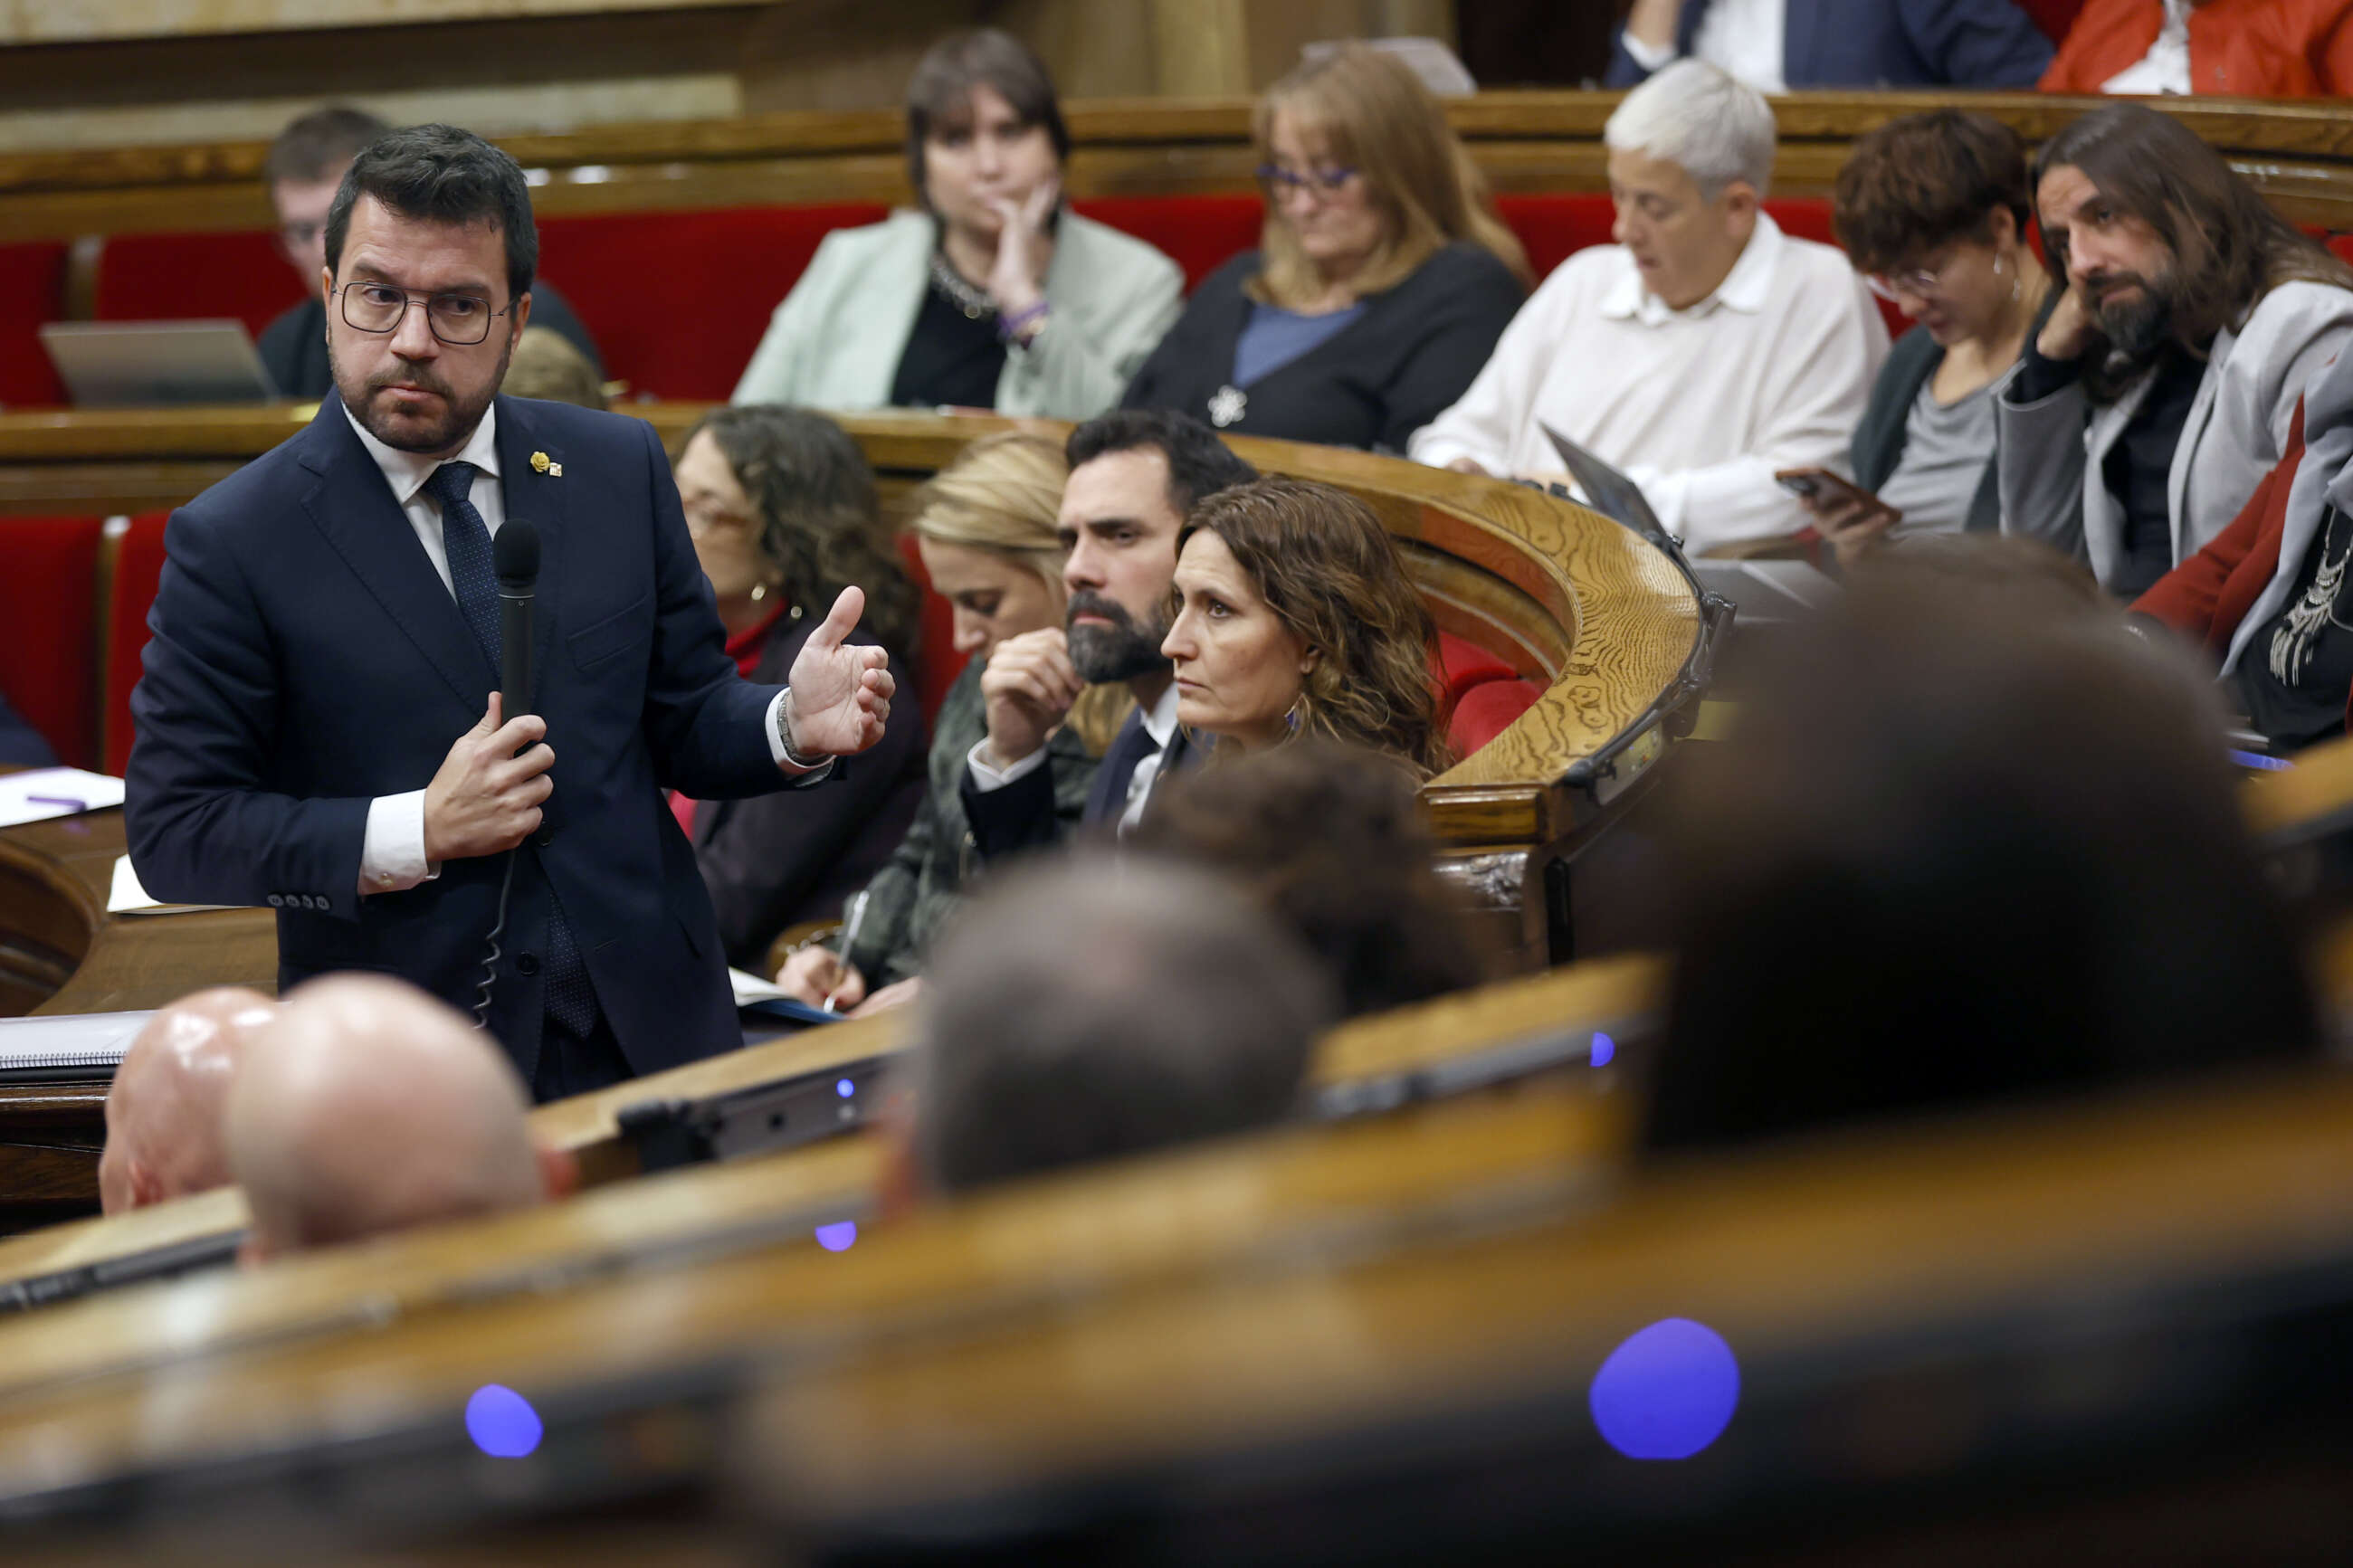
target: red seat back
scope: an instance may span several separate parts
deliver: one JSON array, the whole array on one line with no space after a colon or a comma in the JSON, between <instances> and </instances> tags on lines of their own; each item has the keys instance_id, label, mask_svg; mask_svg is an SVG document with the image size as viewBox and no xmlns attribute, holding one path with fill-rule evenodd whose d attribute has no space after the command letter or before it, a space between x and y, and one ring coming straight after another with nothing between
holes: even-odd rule
<instances>
[{"instance_id":1,"label":"red seat back","mask_svg":"<svg viewBox=\"0 0 2353 1568\"><path fill-rule=\"evenodd\" d=\"M1231 257L1260 246L1265 209L1257 195L1224 194L1220 195L1086 198L1072 202L1074 211L1148 242L1178 263L1184 271L1188 293Z\"/></svg>"},{"instance_id":2,"label":"red seat back","mask_svg":"<svg viewBox=\"0 0 2353 1568\"><path fill-rule=\"evenodd\" d=\"M164 542L167 512L157 511L131 518L128 530L117 542L105 631L102 723L105 772L120 775L126 766L133 735L129 699L142 672L142 652L148 639L147 617L158 590L164 557Z\"/></svg>"},{"instance_id":3,"label":"red seat back","mask_svg":"<svg viewBox=\"0 0 2353 1568\"><path fill-rule=\"evenodd\" d=\"M1523 679L1486 681L1469 689L1454 706L1450 718L1449 738L1457 756L1467 756L1491 742L1538 700L1543 690L1536 683Z\"/></svg>"},{"instance_id":4,"label":"red seat back","mask_svg":"<svg viewBox=\"0 0 2353 1568\"><path fill-rule=\"evenodd\" d=\"M607 376L628 383L630 393L670 399L724 399L731 395L777 307L804 271L822 238L833 229L879 221L888 209L870 203L554 217L540 222L540 271L561 289L597 342Z\"/></svg>"},{"instance_id":5,"label":"red seat back","mask_svg":"<svg viewBox=\"0 0 2353 1568\"><path fill-rule=\"evenodd\" d=\"M47 405L62 403L64 393L37 336L37 328L62 317L69 247L64 243L29 243L0 246L0 405Z\"/></svg>"},{"instance_id":6,"label":"red seat back","mask_svg":"<svg viewBox=\"0 0 2353 1568\"><path fill-rule=\"evenodd\" d=\"M257 339L272 321L304 297L304 284L281 256L274 236L264 230L221 233L125 235L109 237L98 263L93 309L100 321L160 321L227 318L241 321Z\"/></svg>"},{"instance_id":7,"label":"red seat back","mask_svg":"<svg viewBox=\"0 0 2353 1568\"><path fill-rule=\"evenodd\" d=\"M2018 0L2019 5L2041 30L2055 42L2063 41L2084 5L2084 0Z\"/></svg>"},{"instance_id":8,"label":"red seat back","mask_svg":"<svg viewBox=\"0 0 2353 1568\"><path fill-rule=\"evenodd\" d=\"M0 572L0 689L15 710L45 737L62 762L90 768L99 763L95 719L96 684L91 666L96 637L98 570L104 521L96 517L13 517L0 520L0 552L5 552L6 569Z\"/></svg>"}]
</instances>

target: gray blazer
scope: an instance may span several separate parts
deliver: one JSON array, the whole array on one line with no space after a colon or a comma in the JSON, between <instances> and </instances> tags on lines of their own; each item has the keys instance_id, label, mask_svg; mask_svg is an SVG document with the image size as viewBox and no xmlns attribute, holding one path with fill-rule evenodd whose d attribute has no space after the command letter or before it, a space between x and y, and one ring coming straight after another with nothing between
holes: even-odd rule
<instances>
[{"instance_id":1,"label":"gray blazer","mask_svg":"<svg viewBox=\"0 0 2353 1568\"><path fill-rule=\"evenodd\" d=\"M893 379L928 285L929 262L937 242L937 222L927 213L905 209L879 224L834 231L824 238L807 270L780 305L733 395L733 403L783 403L843 412L887 406ZM996 391L995 411L1005 415L1083 420L1116 406L1124 388L1182 310L1184 278L1176 264L1145 242L1065 210L1043 286L1052 317L1031 348L1011 350Z\"/></svg>"},{"instance_id":2,"label":"gray blazer","mask_svg":"<svg viewBox=\"0 0 2353 1568\"><path fill-rule=\"evenodd\" d=\"M2202 550L2232 521L2263 478L2279 461L2298 400L2314 375L2333 362L2353 331L2353 291L2332 285L2292 280L2264 294L2237 329L2218 335L2174 456L2168 491L2175 564ZM2124 531L2122 507L2105 487L2101 467L2147 393L2145 377L2112 404L2093 407L2080 382L2030 405L2014 403L2015 386L1997 405L1998 459L2004 531L2036 538L2088 561L2097 579L2107 584L2121 563Z\"/></svg>"}]
</instances>

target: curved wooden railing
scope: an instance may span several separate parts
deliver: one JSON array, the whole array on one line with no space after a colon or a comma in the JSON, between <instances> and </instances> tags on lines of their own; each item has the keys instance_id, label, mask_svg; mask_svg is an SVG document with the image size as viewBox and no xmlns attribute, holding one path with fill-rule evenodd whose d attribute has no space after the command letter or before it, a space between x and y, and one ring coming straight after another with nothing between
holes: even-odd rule
<instances>
[{"instance_id":1,"label":"curved wooden railing","mask_svg":"<svg viewBox=\"0 0 2353 1568\"><path fill-rule=\"evenodd\" d=\"M542 216L762 204L906 200L902 120L894 111L769 114L726 121L659 122L501 139L537 180L533 203ZM0 155L0 241L103 234L266 227L272 220L259 181L267 143L248 142ZM1064 106L1074 145L1066 184L1076 197L1248 190L1254 167L1247 100L1075 100ZM2219 148L2295 221L2353 230L2353 125L2327 103L2195 99L2164 104ZM1499 192L1606 189L1601 130L1618 94L1516 90L1450 100L1447 116ZM1826 195L1854 137L1896 115L1950 105L1981 109L2038 141L2100 100L2032 95L1926 92L1791 93L1774 100L1782 139L1776 180L1780 195Z\"/></svg>"}]
</instances>

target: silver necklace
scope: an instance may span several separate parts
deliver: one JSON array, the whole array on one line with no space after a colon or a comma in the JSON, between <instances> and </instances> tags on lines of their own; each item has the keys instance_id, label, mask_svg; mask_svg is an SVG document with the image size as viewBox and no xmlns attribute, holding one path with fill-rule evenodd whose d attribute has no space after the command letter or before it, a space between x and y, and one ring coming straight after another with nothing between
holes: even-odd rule
<instances>
[{"instance_id":1,"label":"silver necklace","mask_svg":"<svg viewBox=\"0 0 2353 1568\"><path fill-rule=\"evenodd\" d=\"M2334 605L2353 553L2353 539L2348 539L2345 549L2331 559L2329 554L2341 514L2332 506L2321 544L2321 560L2313 583L2274 633L2269 652L2269 672L2284 686L2295 686L2311 660L2314 641L2324 624L2353 631L2335 616Z\"/></svg>"},{"instance_id":2,"label":"silver necklace","mask_svg":"<svg viewBox=\"0 0 2353 1568\"><path fill-rule=\"evenodd\" d=\"M976 289L959 275L939 251L935 250L931 259L930 272L932 286L970 320L980 321L997 314L996 303L985 289Z\"/></svg>"}]
</instances>

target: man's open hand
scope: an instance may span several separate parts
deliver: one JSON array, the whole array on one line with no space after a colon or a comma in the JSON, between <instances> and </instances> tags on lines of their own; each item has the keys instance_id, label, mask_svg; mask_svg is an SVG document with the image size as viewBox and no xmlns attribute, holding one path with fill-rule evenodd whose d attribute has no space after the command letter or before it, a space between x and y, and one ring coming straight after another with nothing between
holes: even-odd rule
<instances>
[{"instance_id":1,"label":"man's open hand","mask_svg":"<svg viewBox=\"0 0 2353 1568\"><path fill-rule=\"evenodd\" d=\"M547 728L542 716L525 715L501 722L501 697L492 692L481 722L457 739L425 793L424 852L428 863L491 855L513 848L541 826L542 805L552 793L553 750L543 742Z\"/></svg>"},{"instance_id":2,"label":"man's open hand","mask_svg":"<svg viewBox=\"0 0 2353 1568\"><path fill-rule=\"evenodd\" d=\"M844 587L827 617L797 655L789 675L789 721L794 752L807 757L856 754L882 739L895 689L884 648L844 642L856 626L865 603L862 589Z\"/></svg>"},{"instance_id":3,"label":"man's open hand","mask_svg":"<svg viewBox=\"0 0 2353 1568\"><path fill-rule=\"evenodd\" d=\"M1005 639L991 654L979 683L985 708L988 753L999 767L1008 767L1039 751L1085 688L1070 658L1067 636L1060 627L1047 627Z\"/></svg>"}]
</instances>

